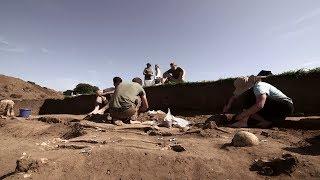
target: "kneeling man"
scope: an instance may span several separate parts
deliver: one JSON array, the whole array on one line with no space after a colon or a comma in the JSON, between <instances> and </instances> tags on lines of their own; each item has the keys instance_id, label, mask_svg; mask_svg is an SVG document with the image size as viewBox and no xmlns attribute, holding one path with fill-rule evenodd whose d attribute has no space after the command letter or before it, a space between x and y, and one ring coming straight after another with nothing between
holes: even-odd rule
<instances>
[{"instance_id":1,"label":"kneeling man","mask_svg":"<svg viewBox=\"0 0 320 180\"><path fill-rule=\"evenodd\" d=\"M142 80L139 78L134 78L131 83L121 83L116 89L109 105L110 107L110 113L114 123L118 124L120 119L120 121L124 121L125 123L129 123L134 120L138 115L139 112L145 112L148 108L148 103L147 99L146 94L142 86Z\"/></svg>"},{"instance_id":2,"label":"kneeling man","mask_svg":"<svg viewBox=\"0 0 320 180\"><path fill-rule=\"evenodd\" d=\"M14 116L14 102L12 100L8 100L4 99L6 100L1 100L0 103L0 115L3 116L3 115L6 116Z\"/></svg>"}]
</instances>

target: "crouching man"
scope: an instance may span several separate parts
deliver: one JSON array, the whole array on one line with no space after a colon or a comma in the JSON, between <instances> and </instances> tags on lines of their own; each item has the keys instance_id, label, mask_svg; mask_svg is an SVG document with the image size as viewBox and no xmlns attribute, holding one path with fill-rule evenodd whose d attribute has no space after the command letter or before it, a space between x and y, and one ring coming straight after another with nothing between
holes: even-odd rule
<instances>
[{"instance_id":1,"label":"crouching man","mask_svg":"<svg viewBox=\"0 0 320 180\"><path fill-rule=\"evenodd\" d=\"M94 110L88 114L89 116L93 114L98 114L103 115L105 112L109 107L109 102L115 90L122 81L123 80L119 77L114 77L113 80L114 87L113 88L109 88L102 91L103 90L99 90L96 92L96 96L97 96Z\"/></svg>"},{"instance_id":2,"label":"crouching man","mask_svg":"<svg viewBox=\"0 0 320 180\"><path fill-rule=\"evenodd\" d=\"M234 100L240 96L244 97L243 107L246 109L241 113L235 117L236 122L230 126L241 128L248 126L248 121L254 120L258 122L257 126L264 128L268 128L273 124L277 124L293 113L294 109L293 103L292 99L288 97L283 93L275 87L265 82L260 81L264 77L254 76L248 77L241 77L237 78L234 82L235 89L234 94L230 99L228 103L224 108L224 112L228 112Z\"/></svg>"},{"instance_id":3,"label":"crouching man","mask_svg":"<svg viewBox=\"0 0 320 180\"><path fill-rule=\"evenodd\" d=\"M145 91L142 87L142 80L139 78L134 78L131 83L122 83L117 87L111 100L109 105L110 107L110 114L113 120L113 123L120 125L124 122L126 123L130 123L136 119L138 115L139 112L143 112L147 111L148 107L148 102Z\"/></svg>"},{"instance_id":4,"label":"crouching man","mask_svg":"<svg viewBox=\"0 0 320 180\"><path fill-rule=\"evenodd\" d=\"M14 102L11 100L1 100L0 103L0 115L3 116L14 116Z\"/></svg>"}]
</instances>

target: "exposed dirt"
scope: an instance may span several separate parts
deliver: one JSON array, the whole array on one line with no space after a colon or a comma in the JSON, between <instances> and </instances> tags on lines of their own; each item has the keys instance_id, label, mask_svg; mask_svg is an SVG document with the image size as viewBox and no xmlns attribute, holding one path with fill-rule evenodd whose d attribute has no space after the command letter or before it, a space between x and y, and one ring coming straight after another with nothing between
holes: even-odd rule
<instances>
[{"instance_id":1,"label":"exposed dirt","mask_svg":"<svg viewBox=\"0 0 320 180\"><path fill-rule=\"evenodd\" d=\"M208 114L221 113L224 105L227 103L229 97L231 96L234 89L232 80L226 80L224 81L220 81L204 83L179 84L174 86L157 86L145 88L150 106L150 109L167 111L169 107L174 113L183 115L190 114L195 114L199 115L204 114ZM320 73L312 73L300 77L280 76L272 76L267 78L266 81L277 87L287 95L293 99L295 109L294 116L303 116L320 115L319 109L320 105L320 93L304 93L307 92L320 92L320 87L319 83L315 83L320 79ZM15 100L15 112L17 115L20 108L26 108L31 109L33 115L56 114L72 114L79 115L89 113L94 109L96 97L95 95L84 95L76 97L61 99L43 99ZM240 97L235 103L231 109L231 112L238 113L243 109L241 106L242 99ZM29 94L29 98L38 97L37 95Z\"/></svg>"},{"instance_id":2,"label":"exposed dirt","mask_svg":"<svg viewBox=\"0 0 320 180\"><path fill-rule=\"evenodd\" d=\"M56 99L61 99L64 97L62 93L54 91L54 90L46 88L47 87L42 87L38 85L33 82L27 82L20 79L8 76L2 75L0 75L0 99L10 99L14 100L31 99L49 99L47 98Z\"/></svg>"},{"instance_id":3,"label":"exposed dirt","mask_svg":"<svg viewBox=\"0 0 320 180\"><path fill-rule=\"evenodd\" d=\"M33 179L46 179L50 177L54 179L266 179L267 177L249 170L255 159L269 159L280 157L284 154L292 154L299 162L291 175L283 174L271 177L275 179L320 179L320 157L319 142L320 130L308 130L279 128L267 129L241 129L255 134L260 140L259 145L250 147L237 147L229 146L234 134L239 130L226 127L218 127L227 132L211 129L202 129L198 127L192 127L187 133L175 128L154 128L144 125L133 125L115 126L110 124L98 123L82 120L85 116L55 115L51 116L47 115L48 122L38 116L26 120L21 118L7 119L0 119L0 178L13 179L22 179L29 176ZM16 166L16 161L22 156L27 156L37 161L39 166L35 172L19 173L14 173ZM74 123L80 124L87 133L80 136L67 140L59 138L71 130ZM184 117L198 124L204 123L209 116ZM171 132L169 136L156 135L152 136L147 133L151 130L158 132ZM147 116L142 115L140 120L144 121L148 120ZM59 119L53 123L49 119Z\"/></svg>"},{"instance_id":4,"label":"exposed dirt","mask_svg":"<svg viewBox=\"0 0 320 180\"><path fill-rule=\"evenodd\" d=\"M222 112L224 106L234 91L233 80L223 80L219 81L201 83L179 84L171 86L170 85L164 86L154 86L145 88L151 109L156 109L167 110L168 107L174 112L178 112L181 114L189 113L196 114L194 113L202 114L209 113L209 114ZM320 78L320 73L316 72L297 77L295 76L269 76L265 81L275 86L288 96L293 99L295 110L295 115L300 115L304 116L308 115L319 115L320 98L320 94L316 92L320 92L320 83L316 83ZM236 113L243 110L241 106L243 99L239 98L232 107L232 112ZM307 92L314 92L314 93L305 93Z\"/></svg>"}]
</instances>

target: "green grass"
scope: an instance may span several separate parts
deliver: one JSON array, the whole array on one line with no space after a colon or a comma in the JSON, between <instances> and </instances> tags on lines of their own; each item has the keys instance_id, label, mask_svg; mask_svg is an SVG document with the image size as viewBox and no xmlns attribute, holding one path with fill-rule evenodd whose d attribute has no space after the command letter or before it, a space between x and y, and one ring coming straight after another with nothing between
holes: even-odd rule
<instances>
[{"instance_id":1,"label":"green grass","mask_svg":"<svg viewBox=\"0 0 320 180\"><path fill-rule=\"evenodd\" d=\"M300 69L288 71L275 75L276 76L282 76L293 77L297 77L304 76L309 74L320 73L320 67L316 67L318 68L310 69L311 70L304 69Z\"/></svg>"},{"instance_id":2,"label":"green grass","mask_svg":"<svg viewBox=\"0 0 320 180\"><path fill-rule=\"evenodd\" d=\"M219 83L223 83L232 81L233 82L235 78L231 77L229 78L227 78L215 80L209 81L211 80L206 80L194 82L175 83L163 84L163 85L147 87L145 88L159 87L182 86L197 85L201 85ZM271 76L272 77L283 77L283 76L287 77L291 77L295 78L303 76L310 74L320 74L320 67L318 67L313 69L307 70L303 69L293 70L288 71L278 74Z\"/></svg>"}]
</instances>

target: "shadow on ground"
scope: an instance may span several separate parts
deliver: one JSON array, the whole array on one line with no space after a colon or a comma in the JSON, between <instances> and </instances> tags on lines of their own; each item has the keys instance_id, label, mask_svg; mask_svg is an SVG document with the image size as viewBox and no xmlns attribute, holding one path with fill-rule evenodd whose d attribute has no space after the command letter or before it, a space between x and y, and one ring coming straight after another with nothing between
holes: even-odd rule
<instances>
[{"instance_id":1,"label":"shadow on ground","mask_svg":"<svg viewBox=\"0 0 320 180\"><path fill-rule=\"evenodd\" d=\"M320 154L320 135L318 135L312 138L309 138L305 140L308 144L309 145L306 145L298 147L287 147L283 149L291 152L298 153L302 155L306 155L319 156Z\"/></svg>"},{"instance_id":2,"label":"shadow on ground","mask_svg":"<svg viewBox=\"0 0 320 180\"><path fill-rule=\"evenodd\" d=\"M298 121L286 120L280 123L278 126L282 128L295 129L313 130L320 130L320 118L314 119L316 118L305 118Z\"/></svg>"},{"instance_id":3,"label":"shadow on ground","mask_svg":"<svg viewBox=\"0 0 320 180\"><path fill-rule=\"evenodd\" d=\"M17 172L13 171L15 172L11 172L0 177L0 180L4 179L11 176L15 174Z\"/></svg>"}]
</instances>

